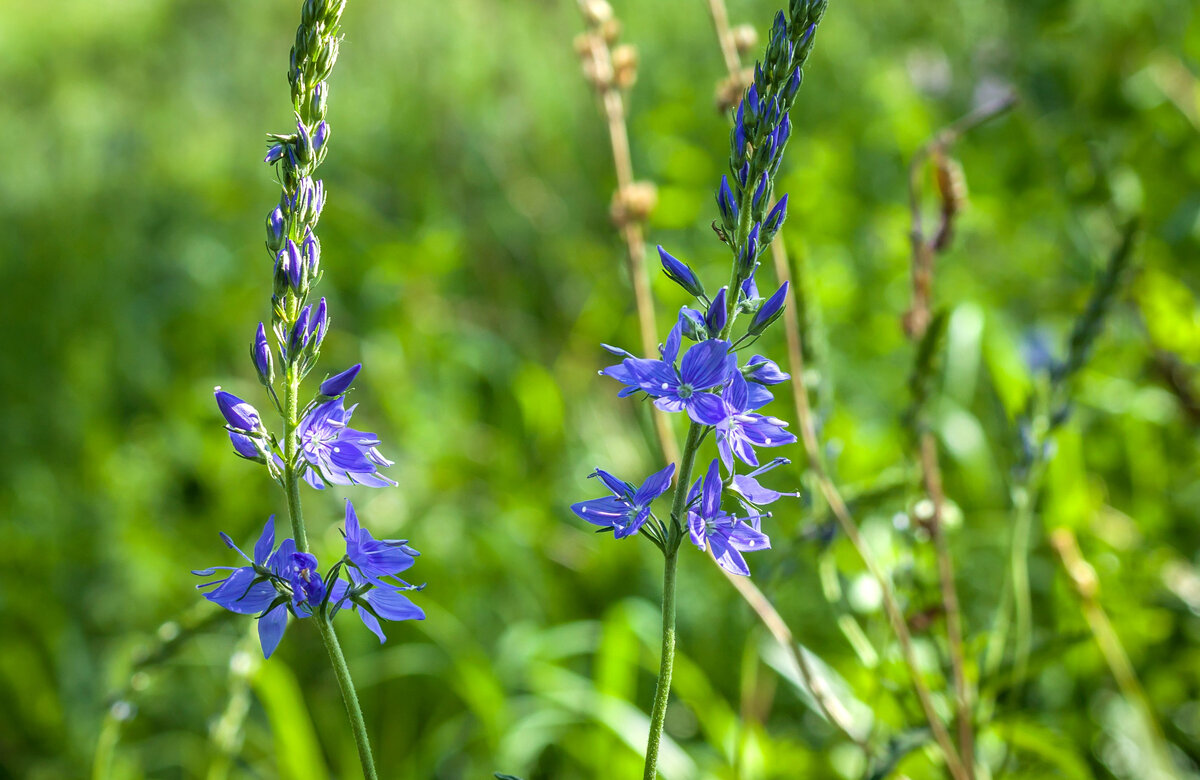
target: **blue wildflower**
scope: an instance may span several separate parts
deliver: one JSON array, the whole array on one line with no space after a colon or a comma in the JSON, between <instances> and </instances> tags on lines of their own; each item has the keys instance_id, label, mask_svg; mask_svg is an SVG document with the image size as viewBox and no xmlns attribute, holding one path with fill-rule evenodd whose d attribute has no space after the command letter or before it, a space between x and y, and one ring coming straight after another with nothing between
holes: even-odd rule
<instances>
[{"instance_id":1,"label":"blue wildflower","mask_svg":"<svg viewBox=\"0 0 1200 780\"><path fill-rule=\"evenodd\" d=\"M240 567L219 566L192 572L198 576L209 577L223 570L231 573L223 579L216 580L196 586L201 589L213 588L203 595L208 600L238 614L259 614L258 629L264 656L269 658L279 643L287 624L287 595L281 596L274 582L275 578L281 578L295 551L294 540L287 539L274 551L274 515L267 520L255 546L253 560L242 551L227 534L221 533L222 538L228 546L244 558L251 565Z\"/></svg>"},{"instance_id":2,"label":"blue wildflower","mask_svg":"<svg viewBox=\"0 0 1200 780\"><path fill-rule=\"evenodd\" d=\"M342 399L338 398L318 405L301 422L297 430L303 455L310 467L305 472L305 479L315 488L322 489L326 482L341 485L363 485L373 487L397 486L396 482L378 474L379 468L394 465L376 449L380 441L374 434L351 429L348 425L356 407L345 408Z\"/></svg>"},{"instance_id":3,"label":"blue wildflower","mask_svg":"<svg viewBox=\"0 0 1200 780\"><path fill-rule=\"evenodd\" d=\"M257 410L250 404L230 393L223 391L218 386L214 392L219 409L226 420L230 428L246 431L257 431L261 429L261 418Z\"/></svg>"},{"instance_id":4,"label":"blue wildflower","mask_svg":"<svg viewBox=\"0 0 1200 780\"><path fill-rule=\"evenodd\" d=\"M572 504L572 511L587 522L605 528L611 528L617 540L637 533L651 515L650 504L668 490L676 465L672 464L647 478L638 489L631 483L621 480L610 473L598 468L589 477L599 477L613 495Z\"/></svg>"},{"instance_id":5,"label":"blue wildflower","mask_svg":"<svg viewBox=\"0 0 1200 780\"><path fill-rule=\"evenodd\" d=\"M677 368L675 364L681 341L681 325L677 323L670 333L662 351L662 360L627 357L621 364L604 369L601 373L616 379L626 385L618 395L624 397L640 390L655 399L655 404L659 409L669 412L687 411L693 419L698 419L694 410L697 405L717 405L717 397L706 391L723 385L731 373L736 372L736 356L728 353L730 342L713 339L703 341L690 347Z\"/></svg>"},{"instance_id":6,"label":"blue wildflower","mask_svg":"<svg viewBox=\"0 0 1200 780\"><path fill-rule=\"evenodd\" d=\"M407 540L376 540L368 530L360 526L356 512L351 502L346 499L345 526L346 557L361 574L365 580L383 588L395 586L382 581L382 577L395 577L412 566L419 552L407 545Z\"/></svg>"},{"instance_id":7,"label":"blue wildflower","mask_svg":"<svg viewBox=\"0 0 1200 780\"><path fill-rule=\"evenodd\" d=\"M697 480L689 492L688 503L688 527L691 540L702 551L709 551L722 568L734 574L749 576L749 569L741 553L770 548L770 539L758 529L759 515L743 518L734 517L720 509L723 485L717 460L713 460L701 486L701 480Z\"/></svg>"},{"instance_id":8,"label":"blue wildflower","mask_svg":"<svg viewBox=\"0 0 1200 780\"><path fill-rule=\"evenodd\" d=\"M381 587L369 581L354 567L347 567L347 573L350 579L350 584L339 578L330 589L330 601L333 606L331 617L337 613L347 601L351 601L351 608L357 613L364 625L378 637L381 643L387 641L378 618L394 621L426 619L424 611L404 595L401 590L412 589L385 585Z\"/></svg>"},{"instance_id":9,"label":"blue wildflower","mask_svg":"<svg viewBox=\"0 0 1200 780\"><path fill-rule=\"evenodd\" d=\"M799 492L781 492L762 486L756 478L762 474L782 465L790 463L789 459L779 457L745 475L738 474L731 477L730 489L737 493L743 502L756 506L763 506L773 503L783 496L799 497Z\"/></svg>"},{"instance_id":10,"label":"blue wildflower","mask_svg":"<svg viewBox=\"0 0 1200 780\"><path fill-rule=\"evenodd\" d=\"M749 385L739 372L735 372L720 396L720 405L707 404L698 409L699 422L714 426L716 430L718 451L727 469L732 469L733 461L735 456L746 464L754 466L760 465L753 447L775 447L796 442L796 437L786 430L786 422L777 418L761 415L754 411L772 400L771 393L759 384Z\"/></svg>"}]
</instances>

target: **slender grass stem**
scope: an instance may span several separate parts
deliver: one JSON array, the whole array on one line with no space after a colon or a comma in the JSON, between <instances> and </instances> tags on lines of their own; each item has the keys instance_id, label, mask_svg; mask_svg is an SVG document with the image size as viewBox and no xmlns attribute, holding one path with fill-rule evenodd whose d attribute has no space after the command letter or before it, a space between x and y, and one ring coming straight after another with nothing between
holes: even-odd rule
<instances>
[{"instance_id":1,"label":"slender grass stem","mask_svg":"<svg viewBox=\"0 0 1200 780\"><path fill-rule=\"evenodd\" d=\"M314 617L339 685L356 744L365 780L378 779L364 718L346 660L326 611L322 608ZM299 447L296 431L299 421L298 410L299 378L290 366L285 380L284 399L284 481L292 530L298 551L307 552L309 548L300 499L300 474L296 466Z\"/></svg>"}]
</instances>

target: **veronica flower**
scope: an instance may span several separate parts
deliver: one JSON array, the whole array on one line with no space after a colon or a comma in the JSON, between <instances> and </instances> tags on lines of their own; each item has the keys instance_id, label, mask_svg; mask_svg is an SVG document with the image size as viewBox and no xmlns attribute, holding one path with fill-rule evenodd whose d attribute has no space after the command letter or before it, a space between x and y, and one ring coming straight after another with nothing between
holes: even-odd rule
<instances>
[{"instance_id":1,"label":"veronica flower","mask_svg":"<svg viewBox=\"0 0 1200 780\"><path fill-rule=\"evenodd\" d=\"M796 442L796 437L785 429L786 422L777 418L761 415L754 411L769 402L773 398L765 387L757 384L749 385L739 372L735 372L720 397L721 405L714 407L707 404L700 408L700 422L715 426L719 454L727 469L732 469L734 456L749 465L758 466L759 462L753 447L775 447Z\"/></svg>"},{"instance_id":2,"label":"veronica flower","mask_svg":"<svg viewBox=\"0 0 1200 780\"><path fill-rule=\"evenodd\" d=\"M238 614L261 614L258 623L260 642L265 657L269 658L281 639L287 624L287 598L281 599L273 578L283 577L295 551L294 541L286 538L274 552L274 515L267 521L255 546L253 560L248 556L225 533L220 534L226 544L244 558L251 565L239 567L218 566L191 572L198 576L209 577L220 571L230 571L227 577L196 586L201 589L213 588L203 595L206 599Z\"/></svg>"},{"instance_id":3,"label":"veronica flower","mask_svg":"<svg viewBox=\"0 0 1200 780\"><path fill-rule=\"evenodd\" d=\"M738 494L744 505L764 506L772 503L785 496L799 497L799 492L782 492L761 486L756 477L777 467L790 463L789 459L780 457L745 475L736 474L731 477L730 489Z\"/></svg>"},{"instance_id":4,"label":"veronica flower","mask_svg":"<svg viewBox=\"0 0 1200 780\"><path fill-rule=\"evenodd\" d=\"M352 503L347 498L345 514L345 528L346 556L366 581L370 582L381 588L396 587L384 582L379 578L386 577L394 577L412 566L419 553L407 545L407 540L376 540L368 530L361 527Z\"/></svg>"},{"instance_id":5,"label":"veronica flower","mask_svg":"<svg viewBox=\"0 0 1200 780\"><path fill-rule=\"evenodd\" d=\"M330 599L335 614L347 600L351 602L351 608L358 614L364 625L378 637L381 643L387 641L378 618L394 621L426 618L423 610L412 602L395 586L378 586L367 580L355 567L347 567L350 584L339 578L330 589Z\"/></svg>"},{"instance_id":6,"label":"veronica flower","mask_svg":"<svg viewBox=\"0 0 1200 780\"><path fill-rule=\"evenodd\" d=\"M736 356L729 354L729 342L715 339L706 340L690 347L677 368L675 364L681 341L681 324L677 323L672 329L662 350L662 360L627 357L621 364L604 369L601 373L616 379L626 385L618 395L624 397L640 390L655 399L655 406L666 412L687 411L693 419L700 421L696 411L698 406L715 407L720 405L714 394L703 392L724 384L731 373L736 373Z\"/></svg>"},{"instance_id":7,"label":"veronica flower","mask_svg":"<svg viewBox=\"0 0 1200 780\"><path fill-rule=\"evenodd\" d=\"M770 548L770 539L757 528L760 515L744 518L736 518L720 509L723 485L717 460L713 460L703 481L703 490L699 479L692 487L688 499L688 527L691 540L701 551L710 551L719 566L732 573L745 576L751 574L741 553Z\"/></svg>"},{"instance_id":8,"label":"veronica flower","mask_svg":"<svg viewBox=\"0 0 1200 780\"><path fill-rule=\"evenodd\" d=\"M614 495L580 502L572 505L572 511L587 522L605 528L611 528L617 540L637 533L651 515L650 504L668 490L676 465L672 464L651 476L638 488L597 467L590 477L599 477Z\"/></svg>"},{"instance_id":9,"label":"veronica flower","mask_svg":"<svg viewBox=\"0 0 1200 780\"><path fill-rule=\"evenodd\" d=\"M780 369L775 362L763 356L755 354L742 369L743 376L750 382L765 385L779 384L789 379L790 375Z\"/></svg>"},{"instance_id":10,"label":"veronica flower","mask_svg":"<svg viewBox=\"0 0 1200 780\"><path fill-rule=\"evenodd\" d=\"M373 487L397 486L396 482L380 475L377 469L394 464L379 453L377 446L380 442L376 435L347 427L356 406L345 409L342 398L338 398L318 405L301 421L298 430L303 456L310 467L305 473L305 479L315 488L322 489L326 482L341 485L363 485Z\"/></svg>"}]
</instances>

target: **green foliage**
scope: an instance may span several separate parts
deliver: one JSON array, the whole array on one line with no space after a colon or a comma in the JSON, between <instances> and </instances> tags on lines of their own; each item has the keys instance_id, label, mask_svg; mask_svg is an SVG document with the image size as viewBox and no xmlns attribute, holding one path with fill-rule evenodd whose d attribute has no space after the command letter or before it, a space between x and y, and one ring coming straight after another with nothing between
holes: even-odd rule
<instances>
[{"instance_id":1,"label":"green foliage","mask_svg":"<svg viewBox=\"0 0 1200 780\"><path fill-rule=\"evenodd\" d=\"M939 599L930 544L892 521L917 498L905 420L913 355L898 322L908 303L906 163L918 146L993 86L1011 83L1023 97L1013 114L974 131L955 147L972 192L950 250L938 259L934 304L947 310L945 341L922 412L939 440L973 676L977 674L1006 583L1016 426L1039 382L1023 361L1031 339L1043 337L1059 359L1128 217L1141 214L1134 280L1115 292L1089 362L1072 378L1073 415L1055 432L1032 541L1033 648L1025 685L1001 688L978 754L1009 777L1138 777L1148 731L1111 681L1044 531L1071 526L1096 570L1107 609L1176 752L1200 764L1200 530L1194 386L1186 370L1200 360L1200 85L1200 16L1191 0L887 1L831 4L807 70L778 191L791 193L784 234L803 281L824 441L835 478L854 487L862 532L905 596L929 684L948 690L943 625L914 626ZM215 384L251 399L258 387L245 353L270 283L260 220L278 191L262 161L262 131L292 122L282 82L297 2L156 1L10 3L0 30L0 91L5 97L5 173L0 179L3 415L0 480L0 777L354 777L357 761L336 685L312 626L296 625L268 664L242 667L244 623L199 613L190 569L219 562L218 528L244 542L282 502L253 467L232 457L210 397ZM322 221L324 288L340 315L323 347L330 366L363 361L360 419L383 437L400 489L351 494L380 536L410 538L419 550L428 621L394 626L384 647L351 620L339 626L386 778L636 776L657 664L657 552L594 536L567 513L595 463L650 473L649 416L596 379L601 343L638 342L620 243L606 219L613 181L605 131L571 49L581 24L572 2L350 0L330 111L339 150L321 168L332 195ZM681 557L677 680L661 765L665 778L862 778L868 763L813 710L758 622L716 570L695 554ZM775 550L756 561L755 581L846 696L869 709L875 763L915 779L941 777L869 576L826 518L796 501L769 520ZM727 262L708 227L729 133L711 98L724 68L702 3L616 2L625 40L639 45L642 67L629 104L635 171L660 187L647 235L700 267ZM731 19L765 25L776 3L731 1ZM340 544L331 517L312 521L318 554ZM682 304L679 291L655 273L660 312ZM798 465L771 476L801 485Z\"/></svg>"}]
</instances>

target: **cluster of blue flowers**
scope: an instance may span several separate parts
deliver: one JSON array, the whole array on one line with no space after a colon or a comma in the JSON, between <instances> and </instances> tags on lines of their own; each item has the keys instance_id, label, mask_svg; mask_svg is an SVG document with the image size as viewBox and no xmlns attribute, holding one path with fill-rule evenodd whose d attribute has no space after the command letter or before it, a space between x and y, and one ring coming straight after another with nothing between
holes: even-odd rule
<instances>
[{"instance_id":1,"label":"cluster of blue flowers","mask_svg":"<svg viewBox=\"0 0 1200 780\"><path fill-rule=\"evenodd\" d=\"M288 538L275 547L274 516L268 517L251 559L225 533L220 534L226 543L250 564L239 567L218 566L192 572L207 577L223 571L229 573L225 577L201 585L207 599L235 613L258 615L258 631L264 656L270 657L283 636L289 612L297 618L306 618L323 611L331 619L343 608L350 608L382 642L387 640L378 619L395 621L424 618L424 612L402 593L419 588L397 578L399 574L411 567L419 553L407 545L407 540L376 540L367 529L360 527L353 505L347 499L344 531L346 551L323 578L319 573L317 558L310 553L298 551L294 539Z\"/></svg>"},{"instance_id":2,"label":"cluster of blue flowers","mask_svg":"<svg viewBox=\"0 0 1200 780\"><path fill-rule=\"evenodd\" d=\"M664 273L698 301L699 307L683 306L656 358L635 356L622 349L603 345L622 361L599 372L621 383L620 397L643 394L662 412L686 414L691 423L669 524L656 517L650 505L668 491L677 467L673 463L636 487L599 468L594 472L613 495L574 504L571 509L581 518L622 538L641 533L667 554L673 554L684 534L728 571L742 575L750 574L743 553L771 547L760 526L766 507L786 494L760 485L758 476L788 461L779 457L761 465L758 450L795 443L783 420L759 412L774 398L769 388L790 378L776 363L756 353L743 363L737 352L752 345L782 314L789 290L786 282L767 298L760 297L755 280L760 256L781 228L787 213L787 195L772 204L774 181L792 128L788 113L802 81L802 66L812 47L813 33L825 10L826 0L792 0L788 13L777 13L763 62L756 63L754 79L734 113L730 141L730 176L723 176L715 194L720 221L713 227L732 252L731 280L710 298L698 276L689 265L658 247ZM718 455L683 497L699 445L712 432ZM740 516L722 510L722 498L728 491L740 506ZM741 314L751 315L744 333L733 341L734 323ZM680 355L685 339L694 342Z\"/></svg>"},{"instance_id":3,"label":"cluster of blue flowers","mask_svg":"<svg viewBox=\"0 0 1200 780\"><path fill-rule=\"evenodd\" d=\"M338 53L340 19L346 0L305 0L288 73L296 124L294 133L269 135L265 162L273 167L281 187L280 200L266 217L266 246L274 267L271 328L259 322L249 352L257 376L284 422L281 437L269 431L256 407L219 387L214 394L236 455L264 465L288 496L294 536L275 546L274 518L268 521L250 559L224 533L221 537L251 565L213 568L193 572L204 577L229 570L228 577L201 585L208 599L236 613L257 615L264 656L273 653L286 627L287 617L331 619L345 607L357 612L365 625L382 640L386 639L378 620L423 619L424 613L402 593L415 587L396 577L411 566L418 553L401 540L376 540L360 523L347 499L344 532L347 551L322 577L315 556L309 551L299 504L299 480L321 491L328 485L382 487L398 485L380 472L393 463L380 453L378 436L349 427L356 406L345 406L345 397L362 368L359 364L324 379L314 397L302 408L299 400L300 384L316 365L331 322L325 297L310 304L311 292L321 278L321 246L315 232L327 196L323 182L313 175L327 154L331 128L326 118L329 87L327 79ZM267 331L273 335L277 347L272 348Z\"/></svg>"},{"instance_id":4,"label":"cluster of blue flowers","mask_svg":"<svg viewBox=\"0 0 1200 780\"><path fill-rule=\"evenodd\" d=\"M685 506L689 536L700 550L709 550L721 566L736 574L750 574L741 553L770 548L769 538L759 530L764 508L786 494L763 487L756 477L789 461L779 457L761 466L756 448L783 446L797 441L783 420L758 412L774 398L766 386L780 383L790 378L772 361L756 353L740 366L735 344L722 337L726 322L725 287L709 302L700 289L697 295L708 303L706 313L684 306L660 351L660 359L638 358L623 350L602 345L624 360L600 371L621 383L620 397L643 394L664 412L683 412L706 433L714 432L719 459L713 460L704 479L693 484ZM599 468L594 472L613 495L574 504L571 510L588 522L612 531L616 539L643 532L663 548L669 538L668 528L651 512L651 503L669 490L676 468L673 464L651 476L639 488ZM750 290L739 299L742 306L758 306L751 328L740 341L754 341L756 326L777 318L783 307L786 285L765 303ZM674 280L681 276L698 281L690 268L659 247L664 268ZM721 496L728 487L746 511L744 517L735 517L721 510ZM681 344L685 338L695 341L680 358ZM743 474L736 473L739 463L758 468ZM730 476L727 481L720 476L719 461Z\"/></svg>"}]
</instances>

